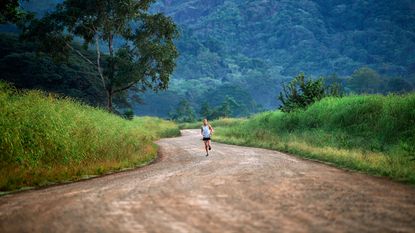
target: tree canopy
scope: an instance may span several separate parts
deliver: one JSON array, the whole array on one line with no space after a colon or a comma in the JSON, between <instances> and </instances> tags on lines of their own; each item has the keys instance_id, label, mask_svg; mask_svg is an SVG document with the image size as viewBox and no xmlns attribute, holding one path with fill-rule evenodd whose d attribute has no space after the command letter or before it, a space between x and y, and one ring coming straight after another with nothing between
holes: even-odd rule
<instances>
[{"instance_id":1,"label":"tree canopy","mask_svg":"<svg viewBox=\"0 0 415 233\"><path fill-rule=\"evenodd\" d=\"M18 23L19 21L24 19L27 15L27 13L21 9L20 4L23 1L15 0L3 0L1 1L0 2L0 24L9 23Z\"/></svg>"},{"instance_id":2,"label":"tree canopy","mask_svg":"<svg viewBox=\"0 0 415 233\"><path fill-rule=\"evenodd\" d=\"M179 56L173 41L179 35L176 26L171 19L160 13L151 15L148 11L154 0L144 0L140 1L128 0L114 0L102 1L94 0L88 1L66 0L57 5L56 9L40 19L36 19L24 26L24 38L33 40L40 44L41 50L50 54L58 60L64 60L72 50L95 68L96 72L107 95L107 108L112 111L112 101L114 94L134 88L138 91L149 89L156 91L166 89L175 66L175 60ZM97 55L95 61L84 55L84 51L73 48L72 42L80 39L84 43L84 50L93 48Z\"/></svg>"},{"instance_id":3,"label":"tree canopy","mask_svg":"<svg viewBox=\"0 0 415 233\"><path fill-rule=\"evenodd\" d=\"M350 88L358 93L378 93L381 88L382 81L380 76L379 73L372 69L368 67L364 67L357 69L351 76L351 77L348 81Z\"/></svg>"},{"instance_id":4,"label":"tree canopy","mask_svg":"<svg viewBox=\"0 0 415 233\"><path fill-rule=\"evenodd\" d=\"M326 86L324 83L324 78L320 78L315 80L308 78L307 79L303 73L301 73L290 81L287 85L283 85L283 90L280 94L278 98L282 102L280 109L285 112L290 112L299 109L303 109L327 96L341 96L342 94L339 87L337 83L335 83L330 86Z\"/></svg>"}]
</instances>

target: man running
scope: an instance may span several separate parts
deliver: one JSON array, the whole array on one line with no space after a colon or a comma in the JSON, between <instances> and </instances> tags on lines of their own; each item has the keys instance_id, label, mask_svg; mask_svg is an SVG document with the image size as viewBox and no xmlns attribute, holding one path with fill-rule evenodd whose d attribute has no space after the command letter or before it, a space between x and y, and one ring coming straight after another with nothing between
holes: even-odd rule
<instances>
[{"instance_id":1,"label":"man running","mask_svg":"<svg viewBox=\"0 0 415 233\"><path fill-rule=\"evenodd\" d=\"M209 124L207 119L204 119L203 121L203 125L201 129L201 134L203 137L203 139L205 147L206 153L207 153L206 156L209 156L209 150L211 150L211 145L210 143L211 139L211 135L212 135L214 130L213 129L211 125Z\"/></svg>"}]
</instances>

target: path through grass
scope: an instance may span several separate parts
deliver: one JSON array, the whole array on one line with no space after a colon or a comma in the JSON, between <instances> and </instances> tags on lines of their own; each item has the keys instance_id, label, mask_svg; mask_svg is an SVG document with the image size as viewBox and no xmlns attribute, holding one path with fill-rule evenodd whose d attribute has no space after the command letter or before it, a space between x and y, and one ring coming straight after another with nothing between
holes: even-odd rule
<instances>
[{"instance_id":1,"label":"path through grass","mask_svg":"<svg viewBox=\"0 0 415 233\"><path fill-rule=\"evenodd\" d=\"M120 169L144 165L155 159L157 151L154 141L161 137L178 136L180 133L175 123L151 117L140 117L129 121L100 109L91 107L69 99L61 99L37 91L19 92L7 84L0 82L0 191L14 190L26 186L40 186L52 183L79 179L88 175L97 175Z\"/></svg>"}]
</instances>

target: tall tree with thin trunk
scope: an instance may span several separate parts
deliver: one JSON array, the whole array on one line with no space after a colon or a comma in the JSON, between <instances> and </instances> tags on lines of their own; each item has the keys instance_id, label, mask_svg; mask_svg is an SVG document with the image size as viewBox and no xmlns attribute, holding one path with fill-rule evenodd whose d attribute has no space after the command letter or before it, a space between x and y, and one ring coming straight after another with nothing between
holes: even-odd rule
<instances>
[{"instance_id":1,"label":"tall tree with thin trunk","mask_svg":"<svg viewBox=\"0 0 415 233\"><path fill-rule=\"evenodd\" d=\"M23 37L39 42L41 50L52 55L56 58L66 58L71 51L96 68L97 76L100 80L107 95L107 106L109 110L113 110L112 100L114 95L134 87L140 92L150 88L154 91L167 89L171 73L175 67L175 61L178 56L177 50L173 42L178 35L177 27L170 18L160 14L149 14L148 9L155 0L66 0L62 3L57 5L56 9L42 18L33 20L23 28ZM96 52L96 58L89 57L80 49L73 46L74 40L83 41L85 50L93 48Z\"/></svg>"}]
</instances>

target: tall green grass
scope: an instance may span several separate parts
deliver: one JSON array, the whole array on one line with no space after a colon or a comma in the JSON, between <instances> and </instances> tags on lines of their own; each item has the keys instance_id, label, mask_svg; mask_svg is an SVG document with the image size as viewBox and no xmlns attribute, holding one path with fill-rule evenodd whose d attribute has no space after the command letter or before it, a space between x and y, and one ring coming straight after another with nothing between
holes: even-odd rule
<instances>
[{"instance_id":1,"label":"tall green grass","mask_svg":"<svg viewBox=\"0 0 415 233\"><path fill-rule=\"evenodd\" d=\"M62 99L37 91L19 92L7 84L0 82L0 191L12 190L27 186L39 186L55 182L79 179L86 175L93 175L105 173L109 171L146 164L155 159L157 148L153 142L159 138L180 135L177 124L156 118L148 117L136 118L130 121L109 113L104 110L91 107L69 99Z\"/></svg>"},{"instance_id":2,"label":"tall green grass","mask_svg":"<svg viewBox=\"0 0 415 233\"><path fill-rule=\"evenodd\" d=\"M347 168L366 172L374 175L387 176L398 180L415 183L415 93L410 94L383 96L379 95L351 96L340 98L329 97L317 102L304 110L300 110L290 113L285 113L278 111L261 113L237 124L216 128L215 140L233 144L261 147L279 150L310 158L328 162Z\"/></svg>"}]
</instances>

